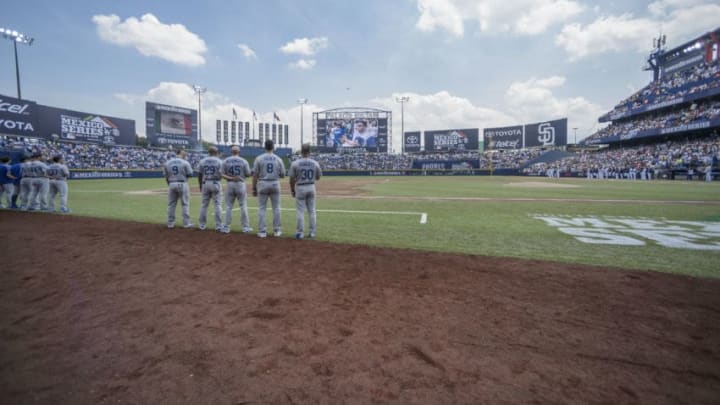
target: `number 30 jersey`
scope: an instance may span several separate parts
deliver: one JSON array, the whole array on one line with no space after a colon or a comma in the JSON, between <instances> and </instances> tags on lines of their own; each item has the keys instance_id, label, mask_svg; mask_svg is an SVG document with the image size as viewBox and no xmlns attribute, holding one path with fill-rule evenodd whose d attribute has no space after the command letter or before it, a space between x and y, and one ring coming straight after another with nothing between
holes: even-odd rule
<instances>
[{"instance_id":1,"label":"number 30 jersey","mask_svg":"<svg viewBox=\"0 0 720 405\"><path fill-rule=\"evenodd\" d=\"M272 153L264 153L255 159L252 172L257 173L259 181L276 181L281 178L284 178L285 174L285 168L281 159L276 155Z\"/></svg>"},{"instance_id":2,"label":"number 30 jersey","mask_svg":"<svg viewBox=\"0 0 720 405\"><path fill-rule=\"evenodd\" d=\"M316 180L320 179L322 173L318 162L310 158L302 158L292 163L289 173L289 177L296 179L296 185L308 185L315 184Z\"/></svg>"}]
</instances>

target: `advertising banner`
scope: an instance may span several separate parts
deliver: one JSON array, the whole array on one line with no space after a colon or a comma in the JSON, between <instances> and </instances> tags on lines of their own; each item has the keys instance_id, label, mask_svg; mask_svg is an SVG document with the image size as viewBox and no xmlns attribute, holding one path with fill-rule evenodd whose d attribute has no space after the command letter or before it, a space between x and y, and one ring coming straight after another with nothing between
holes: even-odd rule
<instances>
[{"instance_id":1,"label":"advertising banner","mask_svg":"<svg viewBox=\"0 0 720 405\"><path fill-rule=\"evenodd\" d=\"M221 120L216 120L216 143L219 144L222 142L222 129Z\"/></svg>"},{"instance_id":2,"label":"advertising banner","mask_svg":"<svg viewBox=\"0 0 720 405\"><path fill-rule=\"evenodd\" d=\"M464 150L475 151L479 150L479 129L476 128L472 129L455 129L428 131L424 131L425 149L426 152L435 151L460 151Z\"/></svg>"},{"instance_id":3,"label":"advertising banner","mask_svg":"<svg viewBox=\"0 0 720 405\"><path fill-rule=\"evenodd\" d=\"M245 139L246 144L247 142L250 137L250 122L246 122L244 123L245 131L244 129Z\"/></svg>"},{"instance_id":4,"label":"advertising banner","mask_svg":"<svg viewBox=\"0 0 720 405\"><path fill-rule=\"evenodd\" d=\"M415 153L421 151L421 131L415 131L413 132L405 132L403 137L404 149L405 153Z\"/></svg>"},{"instance_id":5,"label":"advertising banner","mask_svg":"<svg viewBox=\"0 0 720 405\"><path fill-rule=\"evenodd\" d=\"M480 167L480 163L478 159L469 159L465 160L413 160L412 167L413 169L424 170L466 170L477 169Z\"/></svg>"},{"instance_id":6,"label":"advertising banner","mask_svg":"<svg viewBox=\"0 0 720 405\"><path fill-rule=\"evenodd\" d=\"M124 145L134 145L136 141L135 121L91 113L68 110L41 105L37 105L38 119L38 129L36 136L51 140L78 141L109 145L119 144Z\"/></svg>"},{"instance_id":7,"label":"advertising banner","mask_svg":"<svg viewBox=\"0 0 720 405\"><path fill-rule=\"evenodd\" d=\"M538 147L559 146L563 146L567 144L567 118L525 125L525 147Z\"/></svg>"},{"instance_id":8,"label":"advertising banner","mask_svg":"<svg viewBox=\"0 0 720 405\"><path fill-rule=\"evenodd\" d=\"M235 144L237 140L237 122L235 121L231 121L231 144Z\"/></svg>"},{"instance_id":9,"label":"advertising banner","mask_svg":"<svg viewBox=\"0 0 720 405\"><path fill-rule=\"evenodd\" d=\"M223 123L223 141L226 145L229 141L229 122L226 120L224 120Z\"/></svg>"},{"instance_id":10,"label":"advertising banner","mask_svg":"<svg viewBox=\"0 0 720 405\"><path fill-rule=\"evenodd\" d=\"M2 95L0 95L0 134L24 136L36 136L35 132L38 127L37 112L37 106L36 102L27 100L22 100Z\"/></svg>"},{"instance_id":11,"label":"advertising banner","mask_svg":"<svg viewBox=\"0 0 720 405\"><path fill-rule=\"evenodd\" d=\"M286 123L286 125L284 125L284 143L285 145L289 145L289 127Z\"/></svg>"},{"instance_id":12,"label":"advertising banner","mask_svg":"<svg viewBox=\"0 0 720 405\"><path fill-rule=\"evenodd\" d=\"M197 144L197 139L198 117L197 110L149 102L146 102L146 135L150 146L166 146L171 145L184 147L188 148L193 147Z\"/></svg>"},{"instance_id":13,"label":"advertising banner","mask_svg":"<svg viewBox=\"0 0 720 405\"><path fill-rule=\"evenodd\" d=\"M517 125L517 126L490 128L485 128L483 132L484 149L488 150L502 150L523 149L523 125Z\"/></svg>"}]
</instances>

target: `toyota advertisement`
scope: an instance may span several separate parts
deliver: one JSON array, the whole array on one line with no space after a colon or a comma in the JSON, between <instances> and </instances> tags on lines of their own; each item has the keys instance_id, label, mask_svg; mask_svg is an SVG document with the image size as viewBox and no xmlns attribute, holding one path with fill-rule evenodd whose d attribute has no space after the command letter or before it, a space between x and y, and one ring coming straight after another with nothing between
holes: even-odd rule
<instances>
[{"instance_id":1,"label":"toyota advertisement","mask_svg":"<svg viewBox=\"0 0 720 405\"><path fill-rule=\"evenodd\" d=\"M531 124L494 128L484 128L483 137L486 150L508 150L538 147L562 146L567 144L567 118L540 122Z\"/></svg>"},{"instance_id":2,"label":"toyota advertisement","mask_svg":"<svg viewBox=\"0 0 720 405\"><path fill-rule=\"evenodd\" d=\"M415 131L413 132L405 132L403 137L404 147L404 153L416 153L421 151L421 131Z\"/></svg>"},{"instance_id":3,"label":"toyota advertisement","mask_svg":"<svg viewBox=\"0 0 720 405\"><path fill-rule=\"evenodd\" d=\"M29 136L34 136L37 126L37 105L34 101L22 100L2 95L0 95L0 134L8 135Z\"/></svg>"},{"instance_id":4,"label":"toyota advertisement","mask_svg":"<svg viewBox=\"0 0 720 405\"><path fill-rule=\"evenodd\" d=\"M168 105L146 102L146 133L149 145L162 147L173 146L178 146L187 148L194 147L197 142L197 129L198 125L197 121L198 117L197 110Z\"/></svg>"}]
</instances>

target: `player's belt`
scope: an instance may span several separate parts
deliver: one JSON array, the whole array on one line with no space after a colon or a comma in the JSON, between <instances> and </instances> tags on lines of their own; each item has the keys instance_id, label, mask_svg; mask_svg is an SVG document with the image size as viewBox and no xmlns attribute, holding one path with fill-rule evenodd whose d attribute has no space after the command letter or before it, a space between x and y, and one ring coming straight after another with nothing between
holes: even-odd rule
<instances>
[{"instance_id":1,"label":"player's belt","mask_svg":"<svg viewBox=\"0 0 720 405\"><path fill-rule=\"evenodd\" d=\"M184 183L187 181L183 180L174 180L169 182L173 183Z\"/></svg>"},{"instance_id":2,"label":"player's belt","mask_svg":"<svg viewBox=\"0 0 720 405\"><path fill-rule=\"evenodd\" d=\"M242 183L245 181L243 180L226 180L229 182Z\"/></svg>"},{"instance_id":3,"label":"player's belt","mask_svg":"<svg viewBox=\"0 0 720 405\"><path fill-rule=\"evenodd\" d=\"M259 179L259 181L266 182L279 182L279 179Z\"/></svg>"},{"instance_id":4,"label":"player's belt","mask_svg":"<svg viewBox=\"0 0 720 405\"><path fill-rule=\"evenodd\" d=\"M204 179L203 184L208 183L217 183L220 181L218 180L205 180Z\"/></svg>"}]
</instances>

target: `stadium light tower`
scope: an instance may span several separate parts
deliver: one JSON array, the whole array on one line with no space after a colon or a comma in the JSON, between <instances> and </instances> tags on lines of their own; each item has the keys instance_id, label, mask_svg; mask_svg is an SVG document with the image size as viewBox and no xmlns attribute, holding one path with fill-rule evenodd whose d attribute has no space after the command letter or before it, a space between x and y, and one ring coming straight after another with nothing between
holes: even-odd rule
<instances>
[{"instance_id":1,"label":"stadium light tower","mask_svg":"<svg viewBox=\"0 0 720 405\"><path fill-rule=\"evenodd\" d=\"M575 127L573 128L574 132L574 144L578 145L577 144L577 131L579 128L577 127Z\"/></svg>"},{"instance_id":2,"label":"stadium light tower","mask_svg":"<svg viewBox=\"0 0 720 405\"><path fill-rule=\"evenodd\" d=\"M404 145L405 147L404 140L404 104L410 100L409 96L403 96L401 97L396 97L396 102L399 102L401 105L401 154L404 154Z\"/></svg>"},{"instance_id":3,"label":"stadium light tower","mask_svg":"<svg viewBox=\"0 0 720 405\"><path fill-rule=\"evenodd\" d=\"M304 135L303 120L304 112L303 108L306 103L307 105L308 99L306 98L301 98L296 101L300 104L301 109L300 116L300 123L301 143L301 147L304 142Z\"/></svg>"},{"instance_id":4,"label":"stadium light tower","mask_svg":"<svg viewBox=\"0 0 720 405\"><path fill-rule=\"evenodd\" d=\"M4 38L13 41L15 62L16 75L17 91L18 99L22 99L21 92L20 78L18 57L17 48L17 44L20 43L30 46L34 43L34 38L32 38L15 30L4 28L0 28L0 34Z\"/></svg>"},{"instance_id":5,"label":"stadium light tower","mask_svg":"<svg viewBox=\"0 0 720 405\"><path fill-rule=\"evenodd\" d=\"M198 97L198 140L201 145L202 143L202 131L201 110L201 95L207 91L207 88L202 87L198 85L193 85L191 86L195 93Z\"/></svg>"}]
</instances>

